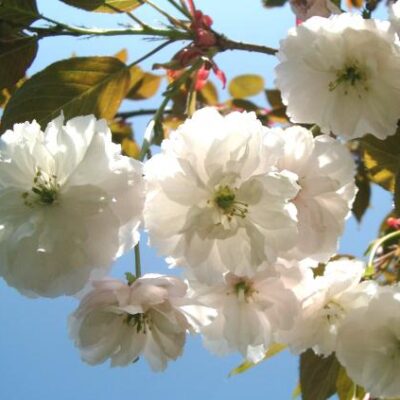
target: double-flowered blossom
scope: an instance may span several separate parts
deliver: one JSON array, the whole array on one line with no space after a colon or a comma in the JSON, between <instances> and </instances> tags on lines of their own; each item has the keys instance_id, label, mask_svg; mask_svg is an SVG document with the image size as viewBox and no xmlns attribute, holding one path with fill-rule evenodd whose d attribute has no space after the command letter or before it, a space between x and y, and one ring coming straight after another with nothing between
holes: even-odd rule
<instances>
[{"instance_id":1,"label":"double-flowered blossom","mask_svg":"<svg viewBox=\"0 0 400 400\"><path fill-rule=\"evenodd\" d=\"M93 115L73 118L64 125L62 116L50 122L44 133L36 122L16 124L13 129L5 132L0 139L0 275L11 285L26 295L54 297L64 294L74 294L83 288L92 274L101 275L107 271L116 257L132 247L138 240L138 227L140 223L144 197L141 162L120 155L120 147L111 142L111 133L104 120L96 120Z\"/></svg>"},{"instance_id":2,"label":"double-flowered blossom","mask_svg":"<svg viewBox=\"0 0 400 400\"><path fill-rule=\"evenodd\" d=\"M90 364L100 364L111 358L111 366L124 366L135 361L141 354L145 357L154 371L160 371L165 369L169 360L175 360L182 353L187 331L192 328L190 323L204 324L207 317L207 310L203 307L194 305L185 298L187 287L182 281L177 278L154 274L146 274L129 285L118 280L108 279L93 282L94 289L83 298L79 307L70 317L70 334L76 345L80 349L82 358L86 362Z\"/></svg>"},{"instance_id":3,"label":"double-flowered blossom","mask_svg":"<svg viewBox=\"0 0 400 400\"><path fill-rule=\"evenodd\" d=\"M341 325L351 310L365 306L376 292L376 285L372 282L360 282L364 272L364 263L360 261L344 259L329 262L325 268L324 275L316 277L313 284L308 283L308 290L303 290L302 309L291 331L286 334L282 334L283 339L296 354L311 348L318 354L327 355L335 351L338 334Z\"/></svg>"},{"instance_id":4,"label":"double-flowered blossom","mask_svg":"<svg viewBox=\"0 0 400 400\"><path fill-rule=\"evenodd\" d=\"M321 135L314 138L310 131L299 126L293 126L286 129L272 129L270 135L275 134L277 139L284 141L284 152L277 164L280 170L286 170L294 174L300 189L293 201L297 209L299 236L295 247L283 256L287 258L292 258L306 262L310 265L320 262L327 262L332 255L336 252L338 239L343 231L346 218L350 213L355 191L354 177L355 171L355 164L349 151L346 146L326 135Z\"/></svg>"},{"instance_id":5,"label":"double-flowered blossom","mask_svg":"<svg viewBox=\"0 0 400 400\"><path fill-rule=\"evenodd\" d=\"M281 90L283 102L287 105L287 112L293 123L307 123L319 125L324 133L332 132L347 138L356 138L370 133L381 139L395 133L399 117L400 89L400 51L399 40L389 22L372 19L364 19L360 16L344 13L330 18L313 17L289 31L288 37L281 41L278 57L280 62L276 68L276 85Z\"/></svg>"},{"instance_id":6,"label":"double-flowered blossom","mask_svg":"<svg viewBox=\"0 0 400 400\"><path fill-rule=\"evenodd\" d=\"M400 382L398 378L400 371L400 290L398 285L393 287L380 287L376 294L367 306L352 311L340 329L338 337L337 356L340 362L346 369L348 375L354 382L363 387L375 398L398 398L400 394Z\"/></svg>"},{"instance_id":7,"label":"double-flowered blossom","mask_svg":"<svg viewBox=\"0 0 400 400\"><path fill-rule=\"evenodd\" d=\"M297 232L296 208L291 201L297 194L299 188L292 175L277 171L276 163L283 150L283 143L274 136L268 134L268 129L262 126L253 113L234 112L224 117L213 108L203 108L183 123L162 145L162 151L145 164L145 176L147 183L147 193L144 212L145 224L149 234L150 242L163 255L168 256L173 264L190 266L198 279L209 283L222 278L223 272L230 271L239 276L251 276L275 261L278 253L288 250L296 243Z\"/></svg>"},{"instance_id":8,"label":"double-flowered blossom","mask_svg":"<svg viewBox=\"0 0 400 400\"><path fill-rule=\"evenodd\" d=\"M285 287L277 274L270 271L263 271L258 273L251 278L238 276L228 272L224 277L224 282L208 286L194 283L194 298L201 303L216 310L218 315L211 323L201 329L205 346L215 354L223 355L233 351L238 351L247 359L257 363L263 358L269 346L274 342L277 332L281 329L289 331L298 312L299 303L293 292Z\"/></svg>"}]
</instances>

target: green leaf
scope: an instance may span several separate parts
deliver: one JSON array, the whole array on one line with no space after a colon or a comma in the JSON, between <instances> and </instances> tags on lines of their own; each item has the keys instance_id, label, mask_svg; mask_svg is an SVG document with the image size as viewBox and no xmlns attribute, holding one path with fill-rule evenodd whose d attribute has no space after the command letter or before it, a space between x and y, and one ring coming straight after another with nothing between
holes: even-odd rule
<instances>
[{"instance_id":1,"label":"green leaf","mask_svg":"<svg viewBox=\"0 0 400 400\"><path fill-rule=\"evenodd\" d=\"M282 351L287 348L287 346L283 344L277 343L273 343L269 348L265 354L264 358L258 363L254 363L250 361L246 360L242 364L235 368L229 373L229 377L235 375L240 374L257 365L261 362L266 360L274 356Z\"/></svg>"},{"instance_id":2,"label":"green leaf","mask_svg":"<svg viewBox=\"0 0 400 400\"><path fill-rule=\"evenodd\" d=\"M370 135L367 136L360 140L360 143L363 150L363 159L369 178L375 183L381 186L385 189L393 192L395 185L395 177L398 171L400 163L400 131L398 130L395 135L391 136L384 140L380 140Z\"/></svg>"},{"instance_id":3,"label":"green leaf","mask_svg":"<svg viewBox=\"0 0 400 400\"><path fill-rule=\"evenodd\" d=\"M12 87L19 80L24 76L26 71L32 63L37 53L38 45L36 38L32 37L25 36L13 41L0 42L0 90L6 88Z\"/></svg>"},{"instance_id":4,"label":"green leaf","mask_svg":"<svg viewBox=\"0 0 400 400\"><path fill-rule=\"evenodd\" d=\"M340 400L360 400L364 399L366 393L364 389L353 382L348 376L345 369L342 367L340 367L336 383L337 394Z\"/></svg>"},{"instance_id":5,"label":"green leaf","mask_svg":"<svg viewBox=\"0 0 400 400\"><path fill-rule=\"evenodd\" d=\"M43 126L63 112L67 119L80 115L93 114L99 118L112 119L119 107L129 87L130 77L129 71L125 64L113 57L83 57L81 58L73 58L57 62L33 76L16 91L5 108L0 128L1 132L11 127L14 123L28 121L35 119Z\"/></svg>"},{"instance_id":6,"label":"green leaf","mask_svg":"<svg viewBox=\"0 0 400 400\"><path fill-rule=\"evenodd\" d=\"M263 5L268 8L284 6L282 5L286 4L287 0L263 0Z\"/></svg>"},{"instance_id":7,"label":"green leaf","mask_svg":"<svg viewBox=\"0 0 400 400\"><path fill-rule=\"evenodd\" d=\"M137 75L138 79L135 83L132 77L131 80L131 84L134 83L130 90L126 97L132 100L141 100L150 98L154 96L157 92L160 86L162 78L161 76L142 71L141 75ZM134 74L137 74L136 69Z\"/></svg>"},{"instance_id":8,"label":"green leaf","mask_svg":"<svg viewBox=\"0 0 400 400\"><path fill-rule=\"evenodd\" d=\"M35 21L40 18L36 4L36 0L0 0L0 19L9 23L16 26L20 26L24 27L28 26Z\"/></svg>"},{"instance_id":9,"label":"green leaf","mask_svg":"<svg viewBox=\"0 0 400 400\"><path fill-rule=\"evenodd\" d=\"M358 169L358 171L355 177L355 182L358 189L352 208L352 212L358 222L361 222L362 218L369 206L370 202L371 193L370 182L367 175L365 171L364 165L361 163Z\"/></svg>"},{"instance_id":10,"label":"green leaf","mask_svg":"<svg viewBox=\"0 0 400 400\"><path fill-rule=\"evenodd\" d=\"M340 365L334 354L327 357L318 356L310 349L300 355L300 382L303 400L326 400L336 392L336 381L338 376Z\"/></svg>"},{"instance_id":11,"label":"green leaf","mask_svg":"<svg viewBox=\"0 0 400 400\"><path fill-rule=\"evenodd\" d=\"M257 75L249 74L241 75L236 77L229 82L228 90L231 96L238 99L253 96L258 94L263 91L264 87L264 80L261 76Z\"/></svg>"},{"instance_id":12,"label":"green leaf","mask_svg":"<svg viewBox=\"0 0 400 400\"><path fill-rule=\"evenodd\" d=\"M87 11L91 11L107 13L124 12L132 11L134 9L140 6L141 2L138 0L60 0L67 4Z\"/></svg>"}]
</instances>

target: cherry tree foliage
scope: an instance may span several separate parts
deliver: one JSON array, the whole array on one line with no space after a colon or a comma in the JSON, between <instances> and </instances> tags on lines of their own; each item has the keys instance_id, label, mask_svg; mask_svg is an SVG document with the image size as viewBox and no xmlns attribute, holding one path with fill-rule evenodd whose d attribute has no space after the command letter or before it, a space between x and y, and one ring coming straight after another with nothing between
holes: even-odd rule
<instances>
[{"instance_id":1,"label":"cherry tree foliage","mask_svg":"<svg viewBox=\"0 0 400 400\"><path fill-rule=\"evenodd\" d=\"M294 24L276 49L260 44L238 42L213 29L213 20L192 0L59 1L87 11L123 15L132 23L117 29L98 29L65 24L39 13L35 0L6 0L0 1L0 186L0 277L26 297L77 295L77 309L69 318L69 333L83 361L92 365L110 361L111 366L129 366L142 356L154 371L161 371L183 354L187 334L201 334L205 348L219 356L238 351L244 360L232 373L241 373L287 348L300 357L300 393L304 400L324 400L336 393L340 400L400 399L400 214L400 131L397 125L400 117L400 3L380 4L387 9L387 21L374 18L379 0L351 0L348 4L327 0L290 0ZM114 56L75 57L57 61L31 77L25 73L37 55L39 41L51 37L119 36L123 35L158 38L153 50L128 64L124 50ZM379 185L393 194L393 210L382 223L378 238L366 246L367 260L337 253L346 220L353 213L360 223L369 204L370 185ZM264 88L264 78L248 72L227 81L223 65L216 64L215 55L227 50L257 52L276 59L274 88ZM168 266L178 269L180 277L155 274L147 264L143 276L139 244L153 247ZM135 269L126 273L125 280L107 277L115 259L134 248ZM152 7L165 22L154 27L135 14L138 7ZM139 142L133 133L132 120L138 115L149 115L148 128ZM140 101L154 96L165 85L157 109L142 109ZM166 60L158 58L158 52L173 43L182 43L181 49ZM221 102L211 76L231 96L229 100ZM134 100L138 106L127 112L119 109L124 98ZM257 106L250 97L265 92L268 106ZM142 69L140 63L150 57L157 74ZM282 6L286 1L265 0L260 7ZM143 230L150 237L147 245L139 238Z\"/></svg>"}]
</instances>

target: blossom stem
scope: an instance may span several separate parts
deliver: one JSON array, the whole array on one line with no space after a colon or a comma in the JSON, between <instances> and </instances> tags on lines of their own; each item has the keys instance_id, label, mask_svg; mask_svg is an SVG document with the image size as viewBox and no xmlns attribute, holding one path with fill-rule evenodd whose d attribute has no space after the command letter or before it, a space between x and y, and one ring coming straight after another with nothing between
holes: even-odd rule
<instances>
[{"instance_id":1,"label":"blossom stem","mask_svg":"<svg viewBox=\"0 0 400 400\"><path fill-rule=\"evenodd\" d=\"M254 44L234 41L220 34L216 34L217 42L217 46L220 52L228 50L242 50L252 52L263 53L261 54L275 55L279 51L276 49L265 46Z\"/></svg>"},{"instance_id":2,"label":"blossom stem","mask_svg":"<svg viewBox=\"0 0 400 400\"><path fill-rule=\"evenodd\" d=\"M162 37L168 38L172 40L189 40L193 38L190 32L173 29L168 29L152 27L145 24L141 23L139 27L126 27L123 29L108 29L88 28L64 24L64 23L57 21L43 15L39 17L53 25L46 28L42 27L29 27L28 30L37 34L41 38L52 36L87 36L91 37L96 36L108 36L131 35L138 35Z\"/></svg>"},{"instance_id":3,"label":"blossom stem","mask_svg":"<svg viewBox=\"0 0 400 400\"><path fill-rule=\"evenodd\" d=\"M367 268L365 275L368 276L374 275L373 274L375 270L374 267L374 262L376 254L378 250L383 244L389 240L399 237L400 237L400 230L397 230L397 231L389 233L381 238L376 240L370 252Z\"/></svg>"},{"instance_id":4,"label":"blossom stem","mask_svg":"<svg viewBox=\"0 0 400 400\"><path fill-rule=\"evenodd\" d=\"M135 117L140 116L154 115L157 111L158 109L153 108L155 109L142 109L130 111L122 112L117 113L116 116L118 118L126 119ZM172 109L165 109L163 114L168 114L172 113Z\"/></svg>"},{"instance_id":5,"label":"blossom stem","mask_svg":"<svg viewBox=\"0 0 400 400\"><path fill-rule=\"evenodd\" d=\"M140 249L140 245L139 247L140 242L138 242L135 247L134 249L135 255L135 272L136 278L139 278L141 275L141 264Z\"/></svg>"}]
</instances>

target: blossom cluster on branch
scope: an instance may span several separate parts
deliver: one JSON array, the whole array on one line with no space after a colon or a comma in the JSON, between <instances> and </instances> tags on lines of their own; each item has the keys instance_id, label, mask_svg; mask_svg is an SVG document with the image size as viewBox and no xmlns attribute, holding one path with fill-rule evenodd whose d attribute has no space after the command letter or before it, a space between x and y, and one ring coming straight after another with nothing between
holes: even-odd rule
<instances>
[{"instance_id":1,"label":"blossom cluster on branch","mask_svg":"<svg viewBox=\"0 0 400 400\"><path fill-rule=\"evenodd\" d=\"M351 257L338 255L338 242L361 189L360 176L367 180L359 145L363 142L367 150L398 136L397 128L400 115L400 76L399 3L390 5L390 21L381 21L343 12L330 1L290 2L300 21L280 43L275 81L286 118L282 126L272 126L265 113L245 111L245 107L197 107L197 98L205 86L211 68L225 84L225 77L213 60L215 53L232 48L242 49L248 45L233 42L212 30L212 19L195 8L194 3L169 1L192 22L188 24L168 16L172 31L152 30L128 11L145 32L168 36L171 41L184 32L194 41L176 54L169 63L157 65L168 69L170 82L139 151L122 155L120 145L115 143L107 121L92 115L79 115L65 121L63 113L42 127L35 121L15 124L0 137L0 276L10 285L28 297L44 296L81 295L80 305L70 317L70 336L86 362L95 365L111 359L111 366L125 366L144 356L154 371L160 371L182 354L187 333L200 333L206 348L219 356L238 350L248 363L259 363L276 344L288 347L294 354L311 353L326 360L333 355L355 388L361 387L374 398L400 397L400 292L399 253L400 220L392 215L387 221L387 231L371 246L369 264ZM141 275L139 240L141 228L147 232L150 243L171 267L181 268L182 278L150 273ZM116 258L135 247L136 274L127 273L126 282L105 277ZM163 138L163 116L170 100L176 109L179 95L186 99L185 118ZM142 72L136 69L127 74L119 62L102 59L107 68L115 68L123 84ZM29 80L9 102L1 124L8 124L20 93L29 89ZM392 183L375 180L399 194L397 175ZM78 28L60 25L58 32L79 32ZM160 151L152 156L150 146L162 142ZM105 99L117 90L117 86L108 88ZM132 84L128 96L137 95ZM374 9L368 2L368 17ZM268 47L263 53L274 54Z\"/></svg>"}]
</instances>

